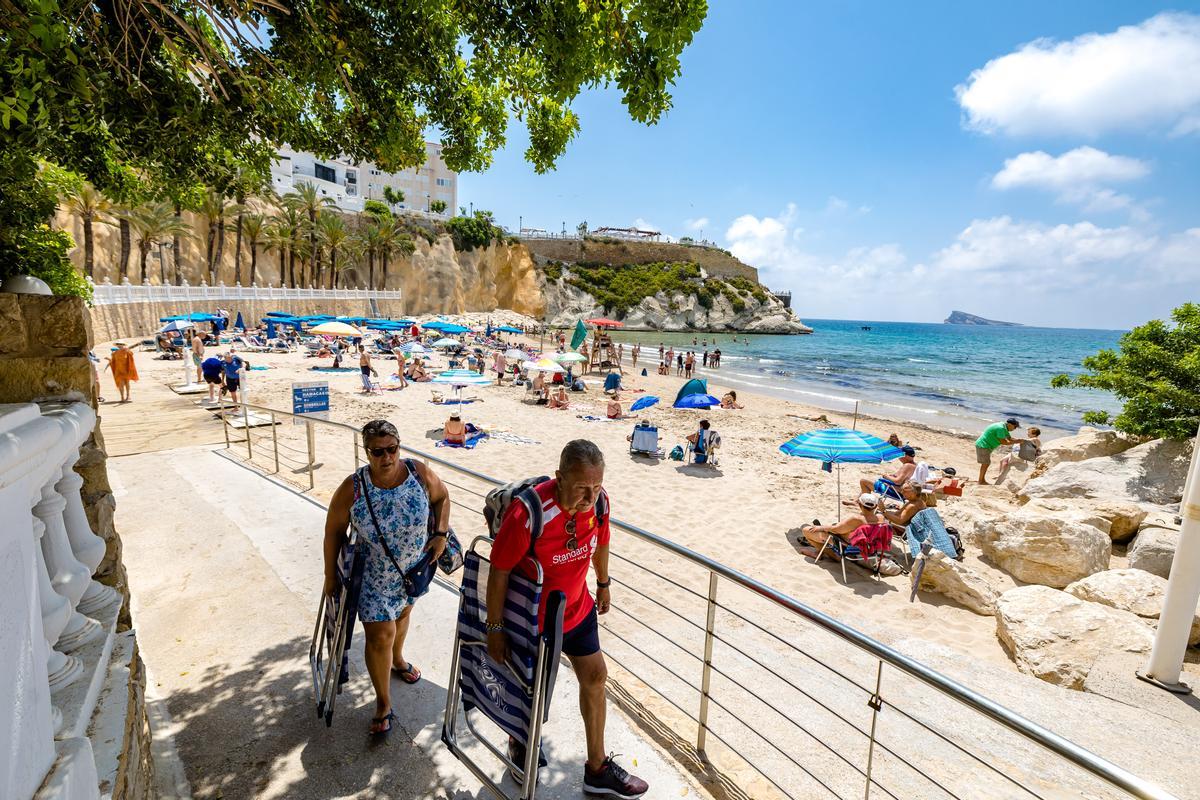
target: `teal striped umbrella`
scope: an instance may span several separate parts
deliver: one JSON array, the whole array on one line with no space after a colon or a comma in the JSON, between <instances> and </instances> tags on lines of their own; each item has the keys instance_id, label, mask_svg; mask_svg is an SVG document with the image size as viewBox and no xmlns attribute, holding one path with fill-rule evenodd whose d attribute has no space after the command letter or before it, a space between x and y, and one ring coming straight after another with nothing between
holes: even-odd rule
<instances>
[{"instance_id":1,"label":"teal striped umbrella","mask_svg":"<svg viewBox=\"0 0 1200 800\"><path fill-rule=\"evenodd\" d=\"M838 464L838 513L840 521L841 498L840 489L840 464L845 463L879 463L901 457L903 453L900 449L875 436L860 431L841 428L829 428L802 433L780 446L780 451L791 456L821 461L825 465Z\"/></svg>"}]
</instances>

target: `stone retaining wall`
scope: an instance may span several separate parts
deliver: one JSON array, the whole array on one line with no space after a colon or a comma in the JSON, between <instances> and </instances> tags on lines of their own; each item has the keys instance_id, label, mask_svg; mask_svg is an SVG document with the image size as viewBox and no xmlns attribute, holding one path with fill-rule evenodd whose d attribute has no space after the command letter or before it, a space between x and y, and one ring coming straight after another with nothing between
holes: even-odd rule
<instances>
[{"instance_id":1,"label":"stone retaining wall","mask_svg":"<svg viewBox=\"0 0 1200 800\"><path fill-rule=\"evenodd\" d=\"M575 240L569 239L523 239L522 244L534 255L553 260L573 263L584 262L604 263L613 265L664 262L693 262L699 264L710 276L726 278L740 276L758 283L758 271L725 252L710 248L661 242Z\"/></svg>"},{"instance_id":2,"label":"stone retaining wall","mask_svg":"<svg viewBox=\"0 0 1200 800\"><path fill-rule=\"evenodd\" d=\"M159 302L116 304L91 307L90 319L96 342L109 342L124 338L143 338L151 336L162 327L160 317L193 313L212 313L217 306L229 310L232 320L241 312L247 324L256 323L269 311L279 311L300 315L326 314L376 316L368 300L277 300L267 301L212 300L201 302ZM401 317L404 313L401 300L380 300L376 302L378 315L385 317Z\"/></svg>"},{"instance_id":3,"label":"stone retaining wall","mask_svg":"<svg viewBox=\"0 0 1200 800\"><path fill-rule=\"evenodd\" d=\"M93 390L93 371L87 355L93 344L91 318L84 302L78 298L0 293L0 403L19 403L59 399L84 401L98 409ZM81 456L75 468L83 480L81 494L91 529L106 542L106 552L94 578L118 591L124 599L117 623L117 631L130 631L129 588L121 558L121 542L113 522L115 501L108 478L103 438L99 421L91 437L81 448ZM150 729L145 700L145 672L136 650L131 654L128 683L113 697L103 699L96 712L98 716L116 702L124 717L124 739L118 749L121 780L111 788L113 800L140 800L151 796L155 773L149 746Z\"/></svg>"}]
</instances>

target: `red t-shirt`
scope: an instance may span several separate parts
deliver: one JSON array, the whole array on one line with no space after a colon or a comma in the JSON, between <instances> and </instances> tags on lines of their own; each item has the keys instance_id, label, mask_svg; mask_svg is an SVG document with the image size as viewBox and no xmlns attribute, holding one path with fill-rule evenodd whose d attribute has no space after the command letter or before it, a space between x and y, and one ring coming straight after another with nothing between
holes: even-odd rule
<instances>
[{"instance_id":1,"label":"red t-shirt","mask_svg":"<svg viewBox=\"0 0 1200 800\"><path fill-rule=\"evenodd\" d=\"M555 500L556 481L552 478L534 488L542 500L543 514L543 530L535 544L534 557L541 564L543 572L543 596L554 590L563 590L566 600L564 612L563 631L570 631L586 618L595 603L587 587L588 567L598 547L609 544L610 534L608 520L597 521L593 508L576 516L576 549L568 552L566 524L569 517ZM519 566L529 551L530 539L529 519L524 503L517 501L511 504L503 519L492 549L492 563L497 569L510 571ZM539 610L539 629L543 624L545 606L544 602Z\"/></svg>"}]
</instances>

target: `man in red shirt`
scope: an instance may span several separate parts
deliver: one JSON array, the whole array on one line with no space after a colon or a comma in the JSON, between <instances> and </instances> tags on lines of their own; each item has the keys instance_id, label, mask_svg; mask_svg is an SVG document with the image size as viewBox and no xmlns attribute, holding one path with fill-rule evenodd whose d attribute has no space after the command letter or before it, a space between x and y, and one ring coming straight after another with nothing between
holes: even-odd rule
<instances>
[{"instance_id":1,"label":"man in red shirt","mask_svg":"<svg viewBox=\"0 0 1200 800\"><path fill-rule=\"evenodd\" d=\"M585 727L587 754L584 773L584 793L636 800L648 790L647 783L623 769L606 755L604 743L606 665L599 643L597 614L606 614L610 608L609 573L609 526L606 495L603 490L604 458L597 445L587 440L573 440L563 448L555 477L534 488L543 505L543 524L540 536L534 541L532 554L543 569L543 596L558 589L565 593L562 651L570 660L580 686L580 705ZM530 554L531 535L529 517L523 502L513 502L504 516L492 549L487 591L487 647L492 660L506 664L508 657L508 641L500 611L507 593L510 573ZM524 746L510 739L509 756L515 765L525 764ZM594 602L587 586L588 562L595 568L597 589Z\"/></svg>"}]
</instances>

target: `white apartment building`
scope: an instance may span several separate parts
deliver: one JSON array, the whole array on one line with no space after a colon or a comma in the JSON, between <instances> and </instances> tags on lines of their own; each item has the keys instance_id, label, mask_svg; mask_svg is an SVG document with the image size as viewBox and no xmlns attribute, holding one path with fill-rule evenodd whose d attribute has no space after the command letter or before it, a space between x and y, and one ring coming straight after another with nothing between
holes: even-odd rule
<instances>
[{"instance_id":1,"label":"white apartment building","mask_svg":"<svg viewBox=\"0 0 1200 800\"><path fill-rule=\"evenodd\" d=\"M388 186L403 193L404 201L394 206L394 210L409 209L429 212L431 203L440 200L446 203L445 216L457 213L457 174L449 169L442 158L440 144L426 142L426 164L398 172L384 172L371 162L353 162L343 158L320 158L310 153L295 151L286 145L280 146L271 170L273 189L282 196L293 190L298 183L312 183L323 196L331 197L339 208L349 211L362 211L366 199L384 201L384 187Z\"/></svg>"}]
</instances>

